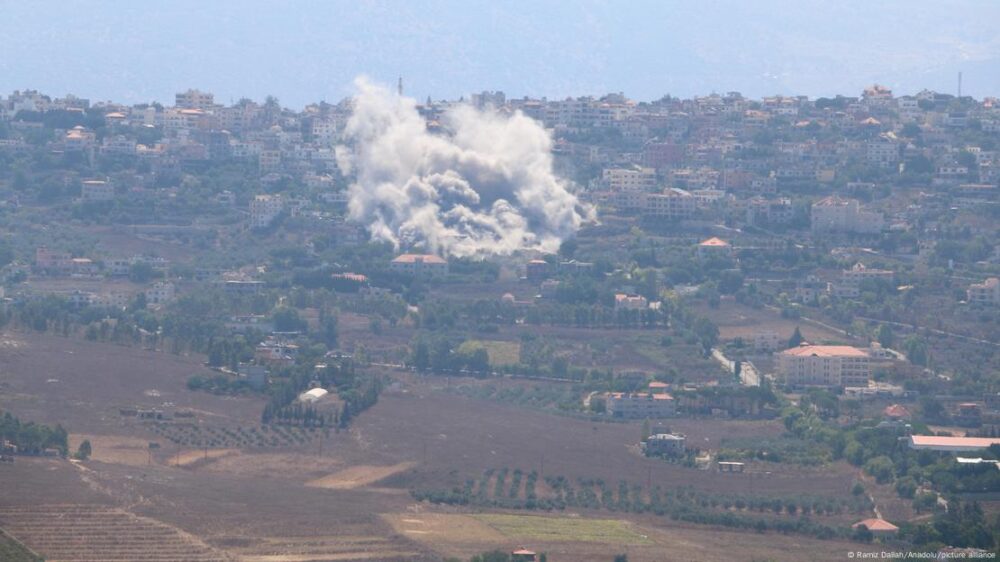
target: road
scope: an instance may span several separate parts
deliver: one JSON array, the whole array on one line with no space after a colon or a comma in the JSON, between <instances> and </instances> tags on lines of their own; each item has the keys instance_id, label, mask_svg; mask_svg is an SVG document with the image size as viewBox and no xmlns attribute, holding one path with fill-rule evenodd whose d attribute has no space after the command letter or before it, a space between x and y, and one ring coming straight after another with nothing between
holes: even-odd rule
<instances>
[{"instance_id":1,"label":"road","mask_svg":"<svg viewBox=\"0 0 1000 562\"><path fill-rule=\"evenodd\" d=\"M750 362L744 361L741 366L740 381L744 386L760 386L761 382L760 375L754 366ZM712 348L712 355L728 372L732 373L734 362L726 357L721 350L717 348Z\"/></svg>"}]
</instances>

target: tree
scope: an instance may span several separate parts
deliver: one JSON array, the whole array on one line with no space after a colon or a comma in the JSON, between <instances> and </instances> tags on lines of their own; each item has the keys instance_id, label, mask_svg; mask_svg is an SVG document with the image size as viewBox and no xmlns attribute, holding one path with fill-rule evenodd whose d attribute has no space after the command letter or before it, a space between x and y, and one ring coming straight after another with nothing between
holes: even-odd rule
<instances>
[{"instance_id":1,"label":"tree","mask_svg":"<svg viewBox=\"0 0 1000 562\"><path fill-rule=\"evenodd\" d=\"M411 362L418 372L426 372L430 365L430 353L428 343L422 339L415 343L412 354Z\"/></svg>"},{"instance_id":2,"label":"tree","mask_svg":"<svg viewBox=\"0 0 1000 562\"><path fill-rule=\"evenodd\" d=\"M650 435L651 428L650 427L650 421L648 418L644 420L642 427L640 440L643 443L647 442Z\"/></svg>"},{"instance_id":3,"label":"tree","mask_svg":"<svg viewBox=\"0 0 1000 562\"><path fill-rule=\"evenodd\" d=\"M797 325L792 335L788 341L787 348L794 348L799 346L804 340L799 327Z\"/></svg>"},{"instance_id":4,"label":"tree","mask_svg":"<svg viewBox=\"0 0 1000 562\"><path fill-rule=\"evenodd\" d=\"M894 342L894 335L891 327L887 324L881 324L877 330L876 333L877 340L883 348L891 348Z\"/></svg>"},{"instance_id":5,"label":"tree","mask_svg":"<svg viewBox=\"0 0 1000 562\"><path fill-rule=\"evenodd\" d=\"M854 528L854 532L852 534L852 538L857 541L862 542L870 542L874 539L874 535L867 526L863 525L859 525Z\"/></svg>"},{"instance_id":6,"label":"tree","mask_svg":"<svg viewBox=\"0 0 1000 562\"><path fill-rule=\"evenodd\" d=\"M878 483L882 484L892 480L894 465L892 459L885 455L880 455L867 462L864 466L864 471L875 478Z\"/></svg>"},{"instance_id":7,"label":"tree","mask_svg":"<svg viewBox=\"0 0 1000 562\"><path fill-rule=\"evenodd\" d=\"M144 261L137 261L130 266L128 276L131 281L137 283L145 283L152 279L155 273L152 265Z\"/></svg>"},{"instance_id":8,"label":"tree","mask_svg":"<svg viewBox=\"0 0 1000 562\"><path fill-rule=\"evenodd\" d=\"M274 312L272 319L274 326L276 332L296 332L305 331L307 325L305 321L300 318L297 309L286 307L281 307Z\"/></svg>"},{"instance_id":9,"label":"tree","mask_svg":"<svg viewBox=\"0 0 1000 562\"><path fill-rule=\"evenodd\" d=\"M80 460L88 460L92 453L92 448L91 444L89 440L85 440L80 443L77 451L74 456Z\"/></svg>"},{"instance_id":10,"label":"tree","mask_svg":"<svg viewBox=\"0 0 1000 562\"><path fill-rule=\"evenodd\" d=\"M626 554L619 554L614 557L614 562L628 562L628 555Z\"/></svg>"},{"instance_id":11,"label":"tree","mask_svg":"<svg viewBox=\"0 0 1000 562\"><path fill-rule=\"evenodd\" d=\"M917 336L912 336L906 340L904 346L906 355L908 360L915 365L923 366L927 366L929 357L926 342L921 338Z\"/></svg>"}]
</instances>

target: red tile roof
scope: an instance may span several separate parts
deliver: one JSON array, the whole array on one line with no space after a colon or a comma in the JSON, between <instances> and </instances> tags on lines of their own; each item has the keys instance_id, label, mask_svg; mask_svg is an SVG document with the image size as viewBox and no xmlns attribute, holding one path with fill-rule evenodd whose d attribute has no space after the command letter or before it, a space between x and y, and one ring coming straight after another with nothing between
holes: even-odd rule
<instances>
[{"instance_id":1,"label":"red tile roof","mask_svg":"<svg viewBox=\"0 0 1000 562\"><path fill-rule=\"evenodd\" d=\"M874 518L870 518L854 524L851 528L857 528L864 525L870 531L894 532L899 530L898 527L882 519Z\"/></svg>"}]
</instances>

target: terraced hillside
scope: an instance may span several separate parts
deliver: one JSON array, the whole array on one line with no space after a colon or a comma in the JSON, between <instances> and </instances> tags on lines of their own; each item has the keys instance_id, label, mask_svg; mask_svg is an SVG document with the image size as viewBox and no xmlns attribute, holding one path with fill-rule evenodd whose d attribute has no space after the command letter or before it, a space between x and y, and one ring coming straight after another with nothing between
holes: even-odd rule
<instances>
[{"instance_id":1,"label":"terraced hillside","mask_svg":"<svg viewBox=\"0 0 1000 562\"><path fill-rule=\"evenodd\" d=\"M115 508L72 504L11 507L0 507L0 527L51 562L229 562L233 559L201 542L196 538L168 525Z\"/></svg>"}]
</instances>

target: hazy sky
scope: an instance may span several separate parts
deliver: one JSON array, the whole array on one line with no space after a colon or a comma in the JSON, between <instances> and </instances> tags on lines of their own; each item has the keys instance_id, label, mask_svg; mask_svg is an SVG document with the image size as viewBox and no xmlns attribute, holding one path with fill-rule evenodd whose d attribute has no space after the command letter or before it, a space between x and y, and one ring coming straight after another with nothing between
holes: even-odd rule
<instances>
[{"instance_id":1,"label":"hazy sky","mask_svg":"<svg viewBox=\"0 0 1000 562\"><path fill-rule=\"evenodd\" d=\"M402 74L406 93L418 97L450 98L486 89L501 89L511 96L559 97L620 91L639 100L737 90L754 97L773 94L857 95L864 86L878 81L901 93L914 93L924 88L955 93L957 72L964 71L964 93L976 96L1000 95L1000 0L689 1L567 2L517 1L304 1L214 0L45 2L0 0L0 94L29 87L59 96L69 92L95 100L172 102L174 92L193 87L214 92L218 102L275 95L287 106L298 107L315 100L336 101L351 93L351 81L360 73L389 84Z\"/></svg>"}]
</instances>

